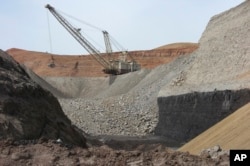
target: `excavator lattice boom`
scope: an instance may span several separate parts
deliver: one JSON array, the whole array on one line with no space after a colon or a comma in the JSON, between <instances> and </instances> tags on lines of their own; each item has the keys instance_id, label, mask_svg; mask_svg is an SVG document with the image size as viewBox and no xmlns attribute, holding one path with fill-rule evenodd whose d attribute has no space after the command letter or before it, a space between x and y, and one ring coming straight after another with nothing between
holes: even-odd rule
<instances>
[{"instance_id":1,"label":"excavator lattice boom","mask_svg":"<svg viewBox=\"0 0 250 166\"><path fill-rule=\"evenodd\" d=\"M102 31L103 33L106 50L106 53L112 53L112 47L110 42L109 33L106 31Z\"/></svg>"},{"instance_id":2,"label":"excavator lattice boom","mask_svg":"<svg viewBox=\"0 0 250 166\"><path fill-rule=\"evenodd\" d=\"M131 62L116 60L108 61L103 58L98 50L80 33L80 29L76 28L69 23L62 15L55 10L55 8L48 4L45 7L48 9L59 22L78 42L84 47L87 52L95 58L97 62L99 62L104 68L104 72L110 74L122 74L138 70L140 69L140 65L135 62L136 61ZM108 53L112 53L112 49L107 31L103 31L106 48L106 52Z\"/></svg>"}]
</instances>

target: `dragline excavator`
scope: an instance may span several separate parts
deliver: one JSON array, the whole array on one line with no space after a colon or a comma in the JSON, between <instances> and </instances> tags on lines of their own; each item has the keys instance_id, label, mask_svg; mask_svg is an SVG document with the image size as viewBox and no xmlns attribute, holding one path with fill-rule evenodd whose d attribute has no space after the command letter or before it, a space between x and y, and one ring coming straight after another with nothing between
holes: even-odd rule
<instances>
[{"instance_id":1,"label":"dragline excavator","mask_svg":"<svg viewBox=\"0 0 250 166\"><path fill-rule=\"evenodd\" d=\"M133 59L129 61L123 58L123 59L112 60L108 61L103 58L98 50L80 33L80 29L76 28L69 23L64 17L55 10L55 8L48 4L45 6L59 22L77 41L81 44L90 55L94 57L96 61L100 63L104 68L103 72L110 74L122 74L135 71L140 70L140 65ZM107 31L103 31L106 48L106 52L110 54L111 52L112 54L112 48L109 39L108 33Z\"/></svg>"},{"instance_id":2,"label":"dragline excavator","mask_svg":"<svg viewBox=\"0 0 250 166\"><path fill-rule=\"evenodd\" d=\"M104 36L104 40L106 49L106 53L112 53L112 49L110 41L109 34L107 31L102 31Z\"/></svg>"}]
</instances>

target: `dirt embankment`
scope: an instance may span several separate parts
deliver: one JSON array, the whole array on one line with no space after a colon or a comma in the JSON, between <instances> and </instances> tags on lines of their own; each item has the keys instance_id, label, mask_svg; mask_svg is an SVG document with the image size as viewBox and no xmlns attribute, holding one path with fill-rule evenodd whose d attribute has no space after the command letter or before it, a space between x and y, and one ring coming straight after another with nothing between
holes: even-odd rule
<instances>
[{"instance_id":1,"label":"dirt embankment","mask_svg":"<svg viewBox=\"0 0 250 166\"><path fill-rule=\"evenodd\" d=\"M248 120L249 122L250 114L250 104L248 103L232 114L218 123L207 130L192 140L179 149L181 151L189 151L190 153L198 155L204 149L215 146L216 145L220 145L223 149L227 150L234 149L248 149L250 148L250 144L249 140L250 136L250 126Z\"/></svg>"},{"instance_id":2,"label":"dirt embankment","mask_svg":"<svg viewBox=\"0 0 250 166\"><path fill-rule=\"evenodd\" d=\"M152 134L160 118L164 121L175 121L176 117L184 112L192 117L194 122L202 121L199 116L192 116L193 111L199 112L203 113L202 104L197 103L194 96L191 101L186 101L189 107L183 107L179 110L170 114L165 113L169 107L165 107L160 103L165 103L165 97L167 101L170 97L177 101L178 97L182 95L184 97L189 94L206 93L221 92L229 90L236 91L244 88L249 89L249 76L250 60L249 55L250 51L248 43L250 43L249 22L250 24L250 5L248 0L240 5L227 11L213 17L211 19L200 39L199 48L189 55L177 57L173 56L175 60L150 70L143 69L140 71L118 76L110 85L107 79L93 80L75 79L68 77L66 80L64 75L69 75L76 62L73 60L71 65L59 68L51 68L47 66L51 59L47 59L47 63L39 64L35 58L33 63L27 59L27 65L31 65L34 69L46 73L54 72L64 77L55 79L47 79L53 84L69 92L77 98L64 100L60 100L63 109L76 125L88 132L95 134L114 134L131 135L135 134L139 135ZM161 61L170 59L171 54L161 54L163 49L169 49L168 45L155 50L144 52L134 52L134 57L146 59L148 56L150 61L146 64L155 64L150 62L158 56ZM214 123L219 121L225 116L217 116L215 112L209 125L203 127L194 123L188 127L180 118L178 128L182 130L187 128L186 133L191 133L194 131L198 134L209 127ZM94 71L93 67L100 72L102 67L96 62L92 61L95 65L79 72L86 72L89 74ZM26 55L13 57L24 59L32 57L32 52L27 52L21 51L21 53L29 53L30 57ZM229 108L229 113L234 111L239 108L233 107L234 109ZM170 135L168 130L162 127L166 135ZM66 61L67 57L62 57L62 65ZM157 98L162 98L162 102L157 104ZM98 100L89 98L89 96L98 98ZM171 45L171 47L176 49L176 44ZM216 108L220 109L221 105L217 104ZM230 99L226 99L225 101L231 103ZM88 89L97 89L96 92ZM213 101L208 98L208 103ZM211 106L209 111L214 111ZM150 53L154 53L153 59ZM45 57L41 53L40 58ZM74 58L86 58L84 56ZM202 98L200 103L205 102ZM161 113L159 118L159 107ZM16 50L8 50L10 52ZM181 115L185 118L185 114Z\"/></svg>"},{"instance_id":3,"label":"dirt embankment","mask_svg":"<svg viewBox=\"0 0 250 166\"><path fill-rule=\"evenodd\" d=\"M130 165L205 165L228 164L229 155L214 159L206 157L191 155L188 153L174 151L161 145L143 145L127 148L132 145L128 142L123 142L127 146L121 151L118 142L110 142L115 149L111 148L97 140L88 136L84 137L82 132L71 124L70 120L63 113L57 100L49 92L42 89L39 85L32 81L24 69L7 54L0 50L0 88L1 92L0 97L0 165L50 165L94 165L117 165L121 166Z\"/></svg>"},{"instance_id":4,"label":"dirt embankment","mask_svg":"<svg viewBox=\"0 0 250 166\"><path fill-rule=\"evenodd\" d=\"M117 77L111 85L99 94L95 94L100 98L87 100L84 98L66 99L60 100L62 106L65 112L76 125L88 132L93 132L97 134L115 134L130 135L135 133L139 135L151 134L153 133L159 119L159 106L157 102L157 98L173 98L172 104L178 104L178 96L192 93L197 94L196 92L201 93L231 91L236 91L244 88L249 89L250 48L249 47L250 39L249 34L250 20L250 3L247 1L234 8L213 17L210 21L200 40L199 49L187 56L180 56L169 63L150 70L149 72L144 69L140 71L120 76ZM197 100L193 100L189 101L188 102L186 97L184 101L191 107L182 106L181 111L172 112L172 114L168 114L165 107L161 107L161 118L166 121L174 121L177 116L182 112L191 115L197 106ZM55 66L59 64L63 67L58 68L57 74L61 72L62 76L72 76L72 67L75 71L79 66L74 60L70 66L63 66L64 63L55 63ZM40 70L46 73L52 72L53 68L49 67L49 70L43 66L50 64L51 58L49 54L47 61L41 65L39 61L34 60L37 64L33 65L34 70L40 65ZM230 102L237 102L237 98L235 98L230 95L224 95L225 102L217 104L231 110ZM184 123L182 123L182 119L178 119L180 129L188 128L188 131L200 129L199 125L188 126ZM100 72L102 68L92 67L89 68L81 71L89 73L95 71L94 68ZM213 95L202 102L212 102ZM192 120L196 122L199 117L192 116ZM250 124L247 120L242 118L242 123ZM32 65L31 61L28 58L26 65ZM122 91L123 87L127 87L127 91ZM205 110L202 114L208 114ZM91 74L97 76L96 72ZM198 110L203 111L202 107ZM209 117L212 119L217 116ZM131 78L132 81L127 81ZM134 79L137 79L134 84ZM215 131L211 136L216 133ZM235 108L232 112L238 108Z\"/></svg>"},{"instance_id":5,"label":"dirt embankment","mask_svg":"<svg viewBox=\"0 0 250 166\"><path fill-rule=\"evenodd\" d=\"M20 65L11 57L6 53L0 50L0 121L0 139L12 139L16 140L29 139L38 139L42 137L49 139L56 139L60 138L66 142L82 146L86 146L86 140L72 124L62 110L58 101L51 93L41 88L38 84L34 82Z\"/></svg>"},{"instance_id":6,"label":"dirt embankment","mask_svg":"<svg viewBox=\"0 0 250 166\"><path fill-rule=\"evenodd\" d=\"M159 114L159 120L155 132L158 135L164 136L183 143L188 141L207 129L220 121L225 118L238 109L250 101L250 89L241 89L236 91L226 90L222 91L202 92L195 92L181 95L177 96L172 96L164 98L158 98ZM246 125L250 126L250 123L246 122ZM238 130L245 130L239 127ZM212 147L216 145L212 145L206 148ZM226 127L229 124L225 124ZM223 133L227 131L221 131ZM241 120L245 120L244 118Z\"/></svg>"},{"instance_id":7,"label":"dirt embankment","mask_svg":"<svg viewBox=\"0 0 250 166\"><path fill-rule=\"evenodd\" d=\"M77 165L84 166L105 166L109 165L111 166L115 165L120 166L132 166L141 165L145 166L152 165L170 165L197 165L204 166L227 165L229 164L229 156L227 155L222 156L219 158L213 159L205 157L197 156L186 153L175 151L160 145L144 146L143 144L135 149L129 151L123 150L115 150L105 145L100 147L93 147L86 149L78 147L66 146L62 143L54 141L48 140L39 140L39 143L26 143L6 141L0 141L0 164L4 166L11 165L17 165L21 166L32 165L44 165L48 166L61 165L73 166Z\"/></svg>"},{"instance_id":8,"label":"dirt embankment","mask_svg":"<svg viewBox=\"0 0 250 166\"><path fill-rule=\"evenodd\" d=\"M179 73L173 81L165 85L159 92L158 99L161 98L163 103L169 101L168 98L175 97L175 101L180 96L184 96L189 93L196 95L200 93L217 93L224 90L225 92L242 91L247 90L239 95L226 95L222 98L225 102L219 103L220 109L214 113L218 115L211 117L206 117L208 113L208 108L219 102L219 95L214 95L207 99L203 98L203 102L208 103L214 100L210 105L199 108L201 116L197 116L195 109L199 106L199 100L190 99L187 106L186 103L178 103L177 105L182 107L182 113L177 109L172 109L169 113L169 107L162 107L161 111L164 118L162 121L171 121L178 124L178 128L185 129L187 134L200 128L208 121L213 121L219 116L224 116L228 107L228 113L236 112L207 131L193 140L181 149L186 150L196 154L204 148L218 144L227 149L235 148L239 149L243 147L249 149L250 147L248 141L250 138L249 129L250 123L247 119L249 111L249 105L238 110L242 105L249 102L249 86L250 53L250 49L249 45L250 41L250 1L246 1L241 4L229 10L212 17L201 37L200 41L199 49L190 55L189 64L188 68L182 68L182 72ZM188 126L183 119L189 117L194 123ZM190 108L188 105L193 103L193 107ZM217 110L211 107L211 111ZM171 134L167 129L166 133ZM234 104L238 105L236 108ZM223 119L217 119L219 121ZM184 101L188 99L187 97Z\"/></svg>"},{"instance_id":9,"label":"dirt embankment","mask_svg":"<svg viewBox=\"0 0 250 166\"><path fill-rule=\"evenodd\" d=\"M92 56L84 55L73 56L65 55L56 55L47 53L30 51L12 48L7 51L15 60L31 69L40 76L55 76L59 77L62 76L66 77L70 76L77 77L93 77L108 76L102 72L103 68ZM187 54L192 52L198 48L198 44L192 43L176 43L169 45L163 46L159 48L151 50L139 51L130 51L129 54L143 67L141 68L151 69L162 64L168 63L177 57L181 55ZM120 54L120 53L116 52L111 55L117 60ZM103 53L102 56L107 60L111 57Z\"/></svg>"}]
</instances>

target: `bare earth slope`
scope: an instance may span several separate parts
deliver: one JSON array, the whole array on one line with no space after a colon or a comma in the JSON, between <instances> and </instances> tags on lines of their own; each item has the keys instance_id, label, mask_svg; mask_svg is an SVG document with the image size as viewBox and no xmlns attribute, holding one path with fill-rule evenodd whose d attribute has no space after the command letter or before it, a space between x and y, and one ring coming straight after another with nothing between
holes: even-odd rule
<instances>
[{"instance_id":1,"label":"bare earth slope","mask_svg":"<svg viewBox=\"0 0 250 166\"><path fill-rule=\"evenodd\" d=\"M200 40L199 48L190 57L189 67L185 69L174 79L172 84L168 84L163 87L159 93L158 97L165 97L175 95L180 95L195 92L215 92L219 90L235 90L244 88L249 89L250 87L249 81L250 61L250 1L246 1L238 6L213 17L208 24ZM249 116L249 105L247 105L228 118L224 120L217 125L198 137L180 149L189 151L195 154L199 153L201 150L218 144L226 149L237 148L250 148L249 144L250 134L249 129L250 123L248 118ZM199 124L197 121L209 121L209 119L202 119L196 116L196 114L192 115L193 112L191 108L190 110L182 110L191 113L185 118L192 118L192 126L198 128ZM172 117L168 117L164 119L173 119L180 124L184 124L178 118ZM200 110L201 115L206 108ZM198 103L194 102L194 109L197 104ZM232 104L228 104L229 108L231 108ZM232 101L236 103L238 101L234 100ZM181 127L185 128L186 124Z\"/></svg>"},{"instance_id":2,"label":"bare earth slope","mask_svg":"<svg viewBox=\"0 0 250 166\"><path fill-rule=\"evenodd\" d=\"M175 76L182 78L180 86L173 86L168 84L160 90L159 96L169 96L179 94L188 93L194 91L212 91L215 89L219 90L232 89L249 88L250 54L250 2L246 1L238 6L215 16L211 18L199 42L199 48L194 52L190 58L191 61L188 68L179 75Z\"/></svg>"},{"instance_id":3,"label":"bare earth slope","mask_svg":"<svg viewBox=\"0 0 250 166\"><path fill-rule=\"evenodd\" d=\"M70 121L62 111L58 102L54 96L40 87L39 85L32 81L21 65L14 61L7 53L0 50L0 114L0 166L16 165L20 166L35 165L44 165L48 166L61 165L73 166L78 165L98 166L105 165L117 165L121 166L130 165L203 165L228 164L228 154L221 158L214 159L191 155L188 153L177 152L160 145L142 145L129 150L115 150L105 145L98 147L90 147L86 145L86 140L81 131L72 125ZM95 143L100 142L96 140ZM119 148L118 144L116 147Z\"/></svg>"},{"instance_id":4,"label":"bare earth slope","mask_svg":"<svg viewBox=\"0 0 250 166\"><path fill-rule=\"evenodd\" d=\"M180 152L169 149L162 146L157 146L155 145L148 148L148 147L141 146L131 151L121 150L114 150L106 146L97 147L93 147L86 149L78 147L70 147L63 144L50 141L40 141L37 143L22 144L14 142L2 141L0 139L0 162L1 166L17 165L19 166L36 165L53 166L57 165L76 166L134 166L141 165L145 166L150 165L193 165L206 166L225 165L229 164L228 156L225 156L215 159L191 155L187 153Z\"/></svg>"},{"instance_id":5,"label":"bare earth slope","mask_svg":"<svg viewBox=\"0 0 250 166\"><path fill-rule=\"evenodd\" d=\"M250 74L250 8L250 1L246 1L241 4L229 10L215 16L211 18L199 42L199 48L193 53L191 55L188 62L189 63L188 67L180 69L179 75L169 83L168 83L159 91L158 98L162 98L162 103L168 103L168 97L180 95L184 95L190 93L205 93L229 90L249 89ZM211 120L197 116L197 111L201 114L208 114L207 107L194 112L199 104L195 98L190 98L190 104L193 104L193 108L173 111L168 109L163 104L161 114L165 116L162 121L172 121L172 125L165 125L164 131L175 131L175 126L178 126L185 131L191 132L196 129L198 129L206 122L210 122ZM238 144L232 145L232 148L240 148L249 145L243 142L250 139L250 133L249 131L250 121L237 113L239 117L233 116L231 120L239 121L241 123L235 128L231 128L231 130L220 130L222 135L226 135L229 137L222 143L226 148L230 148L228 140L236 140L235 135L241 131L245 134L237 137ZM233 96L225 97L224 102L220 105L221 109L216 112L218 114L212 120L217 120L219 122L218 116L231 112L238 110L236 109L232 109L233 103L238 103L237 99L233 99ZM201 145L197 148L207 148L206 143L202 146L202 140L199 139L200 142L193 141L192 145ZM210 138L219 136L217 132L214 130L210 134ZM223 128L228 129L230 128L230 123L224 123ZM189 125L182 122L191 118ZM224 109L222 105L227 105L229 109ZM213 98L206 100L209 104ZM247 102L249 102L249 98L245 98ZM181 111L183 116L184 117L179 116ZM178 105L185 105L182 103L178 103Z\"/></svg>"},{"instance_id":6,"label":"bare earth slope","mask_svg":"<svg viewBox=\"0 0 250 166\"><path fill-rule=\"evenodd\" d=\"M0 118L0 139L9 139L20 140L45 138L50 139L61 139L68 143L86 147L86 140L76 128L72 124L70 120L64 114L57 99L49 92L43 89L31 79L22 67L11 57L6 53L0 50Z\"/></svg>"},{"instance_id":7,"label":"bare earth slope","mask_svg":"<svg viewBox=\"0 0 250 166\"><path fill-rule=\"evenodd\" d=\"M108 76L102 72L102 66L91 56L84 55L82 56L71 56L55 55L47 53L39 52L29 51L18 49L9 49L7 52L12 55L15 60L31 69L37 74L41 76L55 76L59 77L62 76L87 77ZM198 44L192 43L176 43L161 47L156 49L146 51L132 51L128 53L140 64L141 64L142 68L152 69L159 65L167 63L171 61L180 55L187 54L192 52L198 48ZM119 53L113 53L114 57L118 58ZM56 67L50 67L53 61ZM108 59L107 55L103 54L104 59Z\"/></svg>"},{"instance_id":8,"label":"bare earth slope","mask_svg":"<svg viewBox=\"0 0 250 166\"><path fill-rule=\"evenodd\" d=\"M200 123L206 120L191 110L195 109L200 113L207 114L212 108L206 112L202 109L198 109L197 102L194 97L197 93L202 94L219 91L226 94L232 90L249 89L250 74L250 49L249 45L250 41L250 1L246 1L238 6L213 17L210 21L201 37L199 44L199 48L194 52L186 56L178 56L175 60L168 63L149 70L143 69L139 71L119 76L113 80L112 84L108 84L108 80L100 80L101 83L105 82L105 86L101 87L102 84L93 84L98 85L98 93L91 92L93 98L83 98L82 94L85 94L85 87L80 82L78 86L80 95L73 99L59 99L64 111L74 123L85 131L92 134L129 135L137 135L154 134L160 115L163 121L174 122L170 125L175 126L177 121L180 127L187 135L195 129L200 129ZM231 113L236 110L231 104L238 103L237 98L235 102L230 95L226 95L224 102L217 104L221 109L210 118L218 122L225 113ZM172 97L174 102L180 96L190 93L189 104L194 106L187 110L185 106L179 99L171 106L182 105L182 109L175 112L171 109L168 110L164 105L168 99L167 97ZM65 66L59 60L57 63L54 57L56 66L60 66L57 72L64 76L68 75L73 77L72 70L77 71L76 61L72 61L70 65ZM149 52L140 52L140 56L134 53L134 58L148 59L145 57L151 57L147 64L156 64L152 60L162 56L161 51L156 54L154 49L153 59ZM50 58L39 69L40 62L34 65L32 61L28 58L26 65L29 65L40 70L40 73L47 73L54 72L55 67L50 69L43 67L49 64ZM79 70L78 73L85 72L89 74L94 71L94 68L100 72L101 68L100 69L89 67L90 71L84 70ZM188 125L184 124L182 117L193 119ZM159 105L156 98L161 98L163 104ZM201 102L210 102L214 101L209 98ZM171 56L170 51L166 56L167 61ZM163 125L161 128L166 131L168 126ZM20 63L23 58L14 55L16 59L21 58ZM73 82L73 78L69 78L69 83ZM177 116L184 112L185 116ZM65 82L61 82L62 89ZM145 69L151 66L144 65ZM97 72L91 74L98 76ZM13 49L8 52L15 51L19 51ZM70 87L67 91L73 91ZM159 114L159 108L161 108L161 114ZM212 124L203 130L203 131L212 125ZM63 62L67 61L64 58ZM89 85L92 85L90 80ZM27 58L31 57L23 56Z\"/></svg>"},{"instance_id":9,"label":"bare earth slope","mask_svg":"<svg viewBox=\"0 0 250 166\"><path fill-rule=\"evenodd\" d=\"M215 125L186 144L179 149L181 151L188 151L193 154L200 154L200 152L204 149L206 149L212 147L216 145L220 145L223 149L227 150L234 149L250 149L250 125L249 121L250 117L250 104L247 104L226 118Z\"/></svg>"}]
</instances>

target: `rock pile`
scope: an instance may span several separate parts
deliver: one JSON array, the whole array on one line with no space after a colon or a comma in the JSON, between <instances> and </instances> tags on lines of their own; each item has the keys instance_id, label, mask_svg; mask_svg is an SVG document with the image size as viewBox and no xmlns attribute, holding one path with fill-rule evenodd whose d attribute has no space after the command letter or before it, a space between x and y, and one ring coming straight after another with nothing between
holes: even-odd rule
<instances>
[{"instance_id":1,"label":"rock pile","mask_svg":"<svg viewBox=\"0 0 250 166\"><path fill-rule=\"evenodd\" d=\"M211 148L205 149L200 153L200 157L201 156L208 158L216 159L220 158L224 156L225 158L226 156L228 161L229 159L229 151L224 150L220 149L222 148L218 145L215 146Z\"/></svg>"},{"instance_id":2,"label":"rock pile","mask_svg":"<svg viewBox=\"0 0 250 166\"><path fill-rule=\"evenodd\" d=\"M236 91L249 88L250 75L249 73L250 63L249 55L250 51L249 47L250 39L249 32L250 4L248 0L238 6L213 17L210 21L199 42L199 48L193 53L189 55L179 57L170 63L158 67L152 70L143 70L116 77L109 82L107 77L91 79L78 77L78 78L67 77L55 78L46 78L47 81L54 85L65 94L76 98L71 99L59 99L60 103L64 111L75 124L87 132L92 134L125 135L144 135L157 133L156 129L157 123L161 129L160 133L165 130L166 134L165 136L174 135L166 129L164 124L159 122L159 118L162 117L162 121L166 121L172 125L176 125L176 119L178 122L178 130L171 128L177 132L185 134L186 139L195 136L237 109L232 103L238 103L247 102L248 98L241 99L242 95L235 98L230 95L225 95L225 102L219 103L209 99L206 104L211 105L209 102L219 105L218 109L223 110L218 112L212 108L203 109L202 105L198 108L197 103L194 97L197 93L212 93L212 96L229 91ZM175 111L170 107L165 107L157 103L157 99L168 100L167 97L172 97L173 108L178 104L182 108ZM185 103L178 103L176 96L181 96L185 98ZM188 125L182 119L188 117L195 123ZM203 123L206 115L213 115L205 120L211 124ZM224 112L223 108L227 108L230 111ZM209 111L214 111L214 114L209 114ZM190 107L184 106L186 102ZM199 116L198 112L205 116ZM190 93L191 97L186 98ZM159 116L159 110L162 114L160 116ZM184 113L180 117L180 112ZM42 54L39 58L43 58ZM194 108L198 111L194 112Z\"/></svg>"},{"instance_id":3,"label":"rock pile","mask_svg":"<svg viewBox=\"0 0 250 166\"><path fill-rule=\"evenodd\" d=\"M64 114L56 98L49 92L41 88L39 85L32 81L24 69L7 54L0 49L0 139L27 140L33 140L41 138L53 139L57 139L59 138L68 143L82 146L86 146L85 139L76 128L72 125L70 120Z\"/></svg>"},{"instance_id":4,"label":"rock pile","mask_svg":"<svg viewBox=\"0 0 250 166\"><path fill-rule=\"evenodd\" d=\"M199 47L190 57L191 60L188 68L186 68L184 73L176 73L176 80L181 80L181 85L176 83L177 86L172 86L175 84L166 84L159 93L159 96L164 97L188 93L195 91L203 92L212 91L215 89L220 90L230 89L231 90L236 90L244 88L249 88L250 49L249 45L250 41L250 1L245 1L240 5L212 17L208 24L199 41ZM186 78L183 80L178 78Z\"/></svg>"},{"instance_id":5,"label":"rock pile","mask_svg":"<svg viewBox=\"0 0 250 166\"><path fill-rule=\"evenodd\" d=\"M76 125L88 132L95 134L126 135L139 135L152 134L158 122L159 113L157 98L180 95L196 92L208 92L230 90L237 90L245 88L249 88L249 74L250 62L249 55L250 51L249 47L250 39L249 26L250 20L250 3L247 1L234 8L213 17L210 21L200 40L200 45L198 49L190 55L180 57L170 63L158 67L150 71L145 72L144 70L117 77L111 86L106 86L105 89L101 89L97 86L99 94L95 94L92 98L87 100L83 98L71 99L61 99L60 102L65 113L74 121ZM185 110L184 106L182 110L192 114L192 110ZM173 118L167 115L165 120ZM186 127L180 121L180 127ZM190 129L199 127L199 125L190 127ZM218 117L212 117L213 120Z\"/></svg>"},{"instance_id":6,"label":"rock pile","mask_svg":"<svg viewBox=\"0 0 250 166\"><path fill-rule=\"evenodd\" d=\"M49 165L47 166L62 165L72 166L79 165L97 166L116 165L122 166L137 165L141 165L145 166L150 165L195 165L204 166L225 165L229 165L229 160L222 159L218 160L212 159L207 157L203 157L192 155L185 153L172 150L159 145L145 146L142 145L134 149L129 151L123 150L116 150L112 149L105 145L100 147L93 147L86 149L75 147L68 148L56 143L50 141L46 142L41 142L36 144L18 145L12 145L7 142L7 143L0 140L0 161L1 165L18 165L22 166L33 165Z\"/></svg>"},{"instance_id":7,"label":"rock pile","mask_svg":"<svg viewBox=\"0 0 250 166\"><path fill-rule=\"evenodd\" d=\"M150 72L143 70L135 73L131 73L126 76L122 76L115 81L105 92L105 90L91 99L82 98L68 99L58 99L64 111L74 123L85 131L91 134L124 135L135 135L139 136L152 133L158 122L158 107L156 98L161 87L173 78L174 74L164 78L165 73L173 72L179 68L174 65L180 61L178 60L170 66L162 66ZM118 87L127 89L128 92L117 95L113 95L120 91ZM130 87L128 82L125 80L129 80L137 82L137 84ZM143 80L141 80L140 75L144 75ZM145 76L145 71L148 74Z\"/></svg>"}]
</instances>

